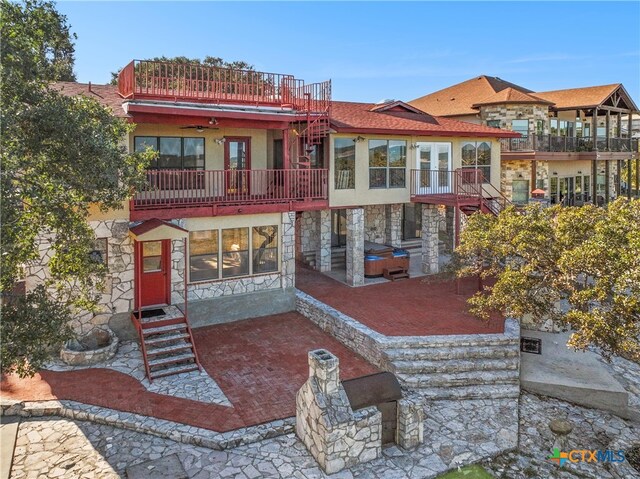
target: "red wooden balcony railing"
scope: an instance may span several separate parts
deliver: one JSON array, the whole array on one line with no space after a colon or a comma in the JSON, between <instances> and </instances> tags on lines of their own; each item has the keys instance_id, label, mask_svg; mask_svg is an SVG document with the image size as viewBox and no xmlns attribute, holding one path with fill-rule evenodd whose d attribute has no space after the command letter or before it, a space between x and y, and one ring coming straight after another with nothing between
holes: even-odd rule
<instances>
[{"instance_id":1,"label":"red wooden balcony railing","mask_svg":"<svg viewBox=\"0 0 640 479\"><path fill-rule=\"evenodd\" d=\"M141 60L134 60L121 70L118 76L118 91L124 98L164 100L177 100L203 102L216 102L274 106L290 106L296 110L321 113L329 110L331 98L331 86L330 81L312 84L307 84L291 75L261 72L251 70L214 67L195 64L186 64Z\"/></svg>"},{"instance_id":2,"label":"red wooden balcony railing","mask_svg":"<svg viewBox=\"0 0 640 479\"><path fill-rule=\"evenodd\" d=\"M299 169L291 170L273 169L271 170L148 170L147 175L147 186L141 191L137 192L131 202L131 210L164 209L209 206L263 205L268 204L306 202L328 200L328 169Z\"/></svg>"}]
</instances>

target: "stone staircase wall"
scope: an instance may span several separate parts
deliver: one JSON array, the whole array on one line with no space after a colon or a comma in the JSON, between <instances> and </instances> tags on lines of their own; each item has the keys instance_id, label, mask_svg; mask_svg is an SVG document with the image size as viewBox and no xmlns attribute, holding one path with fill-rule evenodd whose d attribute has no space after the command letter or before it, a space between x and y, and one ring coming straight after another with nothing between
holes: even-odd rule
<instances>
[{"instance_id":1,"label":"stone staircase wall","mask_svg":"<svg viewBox=\"0 0 640 479\"><path fill-rule=\"evenodd\" d=\"M387 337L301 291L296 291L296 306L298 311L325 331L381 369L394 373L405 388L418 391L427 398L440 399L514 398L519 396L520 353L519 349L520 331L518 323L510 318L505 321L505 332L501 334L456 335L401 337Z\"/></svg>"}]
</instances>

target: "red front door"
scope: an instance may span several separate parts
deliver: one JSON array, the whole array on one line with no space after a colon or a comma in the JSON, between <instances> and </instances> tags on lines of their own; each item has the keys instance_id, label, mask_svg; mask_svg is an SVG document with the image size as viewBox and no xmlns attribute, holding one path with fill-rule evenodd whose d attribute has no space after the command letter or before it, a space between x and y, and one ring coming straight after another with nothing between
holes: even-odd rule
<instances>
[{"instance_id":1,"label":"red front door","mask_svg":"<svg viewBox=\"0 0 640 479\"><path fill-rule=\"evenodd\" d=\"M140 296L140 306L143 307L151 305L170 304L170 298L169 294L170 286L170 240L159 240L142 242L138 244L139 266L140 272L137 279L140 283L138 289Z\"/></svg>"}]
</instances>

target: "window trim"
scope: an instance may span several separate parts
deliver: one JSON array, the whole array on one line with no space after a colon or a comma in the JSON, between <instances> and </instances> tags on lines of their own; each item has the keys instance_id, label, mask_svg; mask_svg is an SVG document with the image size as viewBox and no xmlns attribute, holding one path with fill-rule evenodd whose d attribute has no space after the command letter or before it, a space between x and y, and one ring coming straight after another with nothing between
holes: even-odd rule
<instances>
[{"instance_id":1,"label":"window trim","mask_svg":"<svg viewBox=\"0 0 640 479\"><path fill-rule=\"evenodd\" d=\"M407 177L406 173L408 153L407 155L408 145L406 140L390 139L382 139L370 138L367 143L368 149L368 168L369 188L370 190L391 189L407 189ZM370 157L371 147L370 145L372 141L382 141L386 142L386 167L376 166L372 167L370 163L371 159ZM404 166L398 167L390 166L390 142L404 143ZM385 170L385 186L371 186L371 169L376 170ZM390 186L391 170L404 170L404 184L401 186Z\"/></svg>"},{"instance_id":2,"label":"window trim","mask_svg":"<svg viewBox=\"0 0 640 479\"><path fill-rule=\"evenodd\" d=\"M333 156L334 178L334 190L355 190L357 185L356 183L357 171L357 145L354 139L348 138L334 138L333 143ZM352 170L338 170L337 164L336 151L336 141L351 141L353 148L353 159L348 161L353 161L353 166ZM338 186L338 174L342 171L353 171L353 187L349 187L343 188ZM345 159L340 161L346 161Z\"/></svg>"},{"instance_id":3,"label":"window trim","mask_svg":"<svg viewBox=\"0 0 640 479\"><path fill-rule=\"evenodd\" d=\"M463 140L460 145L461 157L461 168L466 169L478 169L484 173L484 170L487 169L489 174L484 176L486 181L482 184L491 184L491 175L493 167L492 163L493 157L493 148L492 141L483 140L477 141ZM489 146L490 157L488 165L478 165L478 154L479 146L483 143L487 143ZM462 153L465 145L470 144L474 145L474 149L475 159L473 165L465 165Z\"/></svg>"}]
</instances>

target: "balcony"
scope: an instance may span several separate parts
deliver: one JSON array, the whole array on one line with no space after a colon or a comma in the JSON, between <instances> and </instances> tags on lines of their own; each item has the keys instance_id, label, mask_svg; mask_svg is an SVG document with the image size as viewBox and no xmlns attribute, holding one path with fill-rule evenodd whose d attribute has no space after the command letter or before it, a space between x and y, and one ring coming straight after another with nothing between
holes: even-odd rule
<instances>
[{"instance_id":1,"label":"balcony","mask_svg":"<svg viewBox=\"0 0 640 479\"><path fill-rule=\"evenodd\" d=\"M546 135L532 135L528 137L514 138L501 138L501 148L502 152L590 152L596 151L617 152L638 152L638 139L597 137L595 143L591 137L573 137Z\"/></svg>"},{"instance_id":2,"label":"balcony","mask_svg":"<svg viewBox=\"0 0 640 479\"><path fill-rule=\"evenodd\" d=\"M247 70L204 66L197 64L185 64L140 60L134 60L121 70L118 76L118 91L124 98L135 100L159 100L251 105L255 106L286 107L300 112L323 113L329 111L331 98L331 82L327 81L319 83L307 84L291 75L261 72Z\"/></svg>"},{"instance_id":3,"label":"balcony","mask_svg":"<svg viewBox=\"0 0 640 479\"><path fill-rule=\"evenodd\" d=\"M277 169L273 170L148 170L147 175L147 184L142 190L137 192L130 201L131 221L153 218L164 219L188 217L267 213L274 212L320 209L328 207L328 169L294 169L288 170Z\"/></svg>"}]
</instances>

